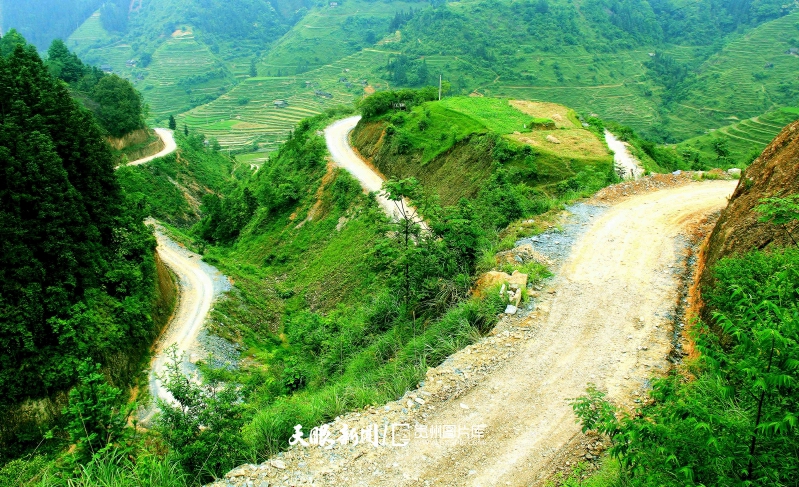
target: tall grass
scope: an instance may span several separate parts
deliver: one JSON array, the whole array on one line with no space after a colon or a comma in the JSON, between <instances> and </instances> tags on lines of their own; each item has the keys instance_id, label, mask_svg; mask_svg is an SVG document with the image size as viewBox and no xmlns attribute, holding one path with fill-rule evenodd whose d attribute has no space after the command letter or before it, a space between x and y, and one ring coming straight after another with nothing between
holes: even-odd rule
<instances>
[{"instance_id":1,"label":"tall grass","mask_svg":"<svg viewBox=\"0 0 799 487\"><path fill-rule=\"evenodd\" d=\"M87 465L79 465L72 473L41 455L27 460L17 460L5 466L0 472L0 484L4 487L178 487L185 487L196 483L181 469L179 465L168 458L148 453L141 453L133 460L129 451L116 449L95 456Z\"/></svg>"}]
</instances>

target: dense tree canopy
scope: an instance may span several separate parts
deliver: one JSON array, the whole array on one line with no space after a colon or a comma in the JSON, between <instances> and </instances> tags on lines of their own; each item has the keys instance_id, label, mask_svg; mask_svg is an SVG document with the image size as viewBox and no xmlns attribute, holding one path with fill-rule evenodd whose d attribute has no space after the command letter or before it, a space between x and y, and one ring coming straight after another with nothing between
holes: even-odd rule
<instances>
[{"instance_id":1,"label":"dense tree canopy","mask_svg":"<svg viewBox=\"0 0 799 487\"><path fill-rule=\"evenodd\" d=\"M101 126L112 136L119 137L145 126L143 114L144 108L141 96L130 82L117 76L104 73L95 67L84 64L77 55L69 51L62 40L54 40L48 51L47 67L52 75L66 82L79 99L85 100L87 107L94 112Z\"/></svg>"},{"instance_id":2,"label":"dense tree canopy","mask_svg":"<svg viewBox=\"0 0 799 487\"><path fill-rule=\"evenodd\" d=\"M26 398L43 397L73 385L77 364L89 357L106 364L121 352L144 349L154 333L149 314L154 286L153 239L141 222L141 216L130 211L114 174L112 154L90 112L75 103L65 85L52 77L34 49L19 44L8 57L0 57L0 171L3 175L0 187L0 406L12 404Z\"/></svg>"}]
</instances>

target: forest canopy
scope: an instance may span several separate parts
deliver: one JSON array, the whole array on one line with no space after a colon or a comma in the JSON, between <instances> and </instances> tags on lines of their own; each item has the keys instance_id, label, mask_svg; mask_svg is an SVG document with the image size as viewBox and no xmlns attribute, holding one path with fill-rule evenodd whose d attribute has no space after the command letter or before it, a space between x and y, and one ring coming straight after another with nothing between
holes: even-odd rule
<instances>
[{"instance_id":1,"label":"forest canopy","mask_svg":"<svg viewBox=\"0 0 799 487\"><path fill-rule=\"evenodd\" d=\"M1 39L0 48L0 124L0 167L4 182L0 189L0 366L0 410L29 398L44 398L73 385L78 364L89 358L103 364L116 363L114 369L124 376L126 367L120 363L133 359L147 348L156 333L150 315L154 294L154 239L142 222L144 216L132 210L115 176L113 155L91 113L73 100L66 85L53 77L33 47L17 43L8 55Z\"/></svg>"}]
</instances>

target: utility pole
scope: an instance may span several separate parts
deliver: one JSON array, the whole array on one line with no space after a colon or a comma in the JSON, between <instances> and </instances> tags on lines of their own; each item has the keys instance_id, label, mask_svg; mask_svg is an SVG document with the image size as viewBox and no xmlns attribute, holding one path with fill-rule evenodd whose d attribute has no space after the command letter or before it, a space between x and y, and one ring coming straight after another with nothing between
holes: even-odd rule
<instances>
[{"instance_id":1,"label":"utility pole","mask_svg":"<svg viewBox=\"0 0 799 487\"><path fill-rule=\"evenodd\" d=\"M442 95L442 76L440 73L439 82L439 94L438 98L440 102Z\"/></svg>"}]
</instances>

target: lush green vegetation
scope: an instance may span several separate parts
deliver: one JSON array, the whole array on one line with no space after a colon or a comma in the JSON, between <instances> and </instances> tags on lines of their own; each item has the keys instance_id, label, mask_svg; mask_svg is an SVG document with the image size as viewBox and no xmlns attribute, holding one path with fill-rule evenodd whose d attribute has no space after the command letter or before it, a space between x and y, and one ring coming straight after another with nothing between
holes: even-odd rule
<instances>
[{"instance_id":1,"label":"lush green vegetation","mask_svg":"<svg viewBox=\"0 0 799 487\"><path fill-rule=\"evenodd\" d=\"M416 177L426 189L441 198L442 204L455 205L462 196L471 198L494 191L495 185L516 187L527 194L522 200L539 201L534 206L554 197L562 196L571 191L590 193L605 185L612 170L612 159L604 143L595 133L579 125L576 114L563 106L474 97L453 97L438 101L426 101L437 97L436 89L428 88L417 91L409 90L381 92L366 98L359 105L365 117L353 133L353 144L387 176L397 178ZM541 130L532 123L537 118L530 114L544 113L561 119L561 128ZM510 217L496 215L499 227L518 217L518 211L512 211ZM486 206L485 211L495 213ZM553 136L559 143L551 142Z\"/></svg>"},{"instance_id":2,"label":"lush green vegetation","mask_svg":"<svg viewBox=\"0 0 799 487\"><path fill-rule=\"evenodd\" d=\"M699 323L693 331L701 357L665 378L655 380L651 394L652 402L632 415L624 414L604 400L601 392L592 389L573 404L586 430L594 429L609 436L612 442L611 455L620 461L619 477L627 485L788 485L796 478L799 467L796 453L799 443L797 424L797 366L799 362L798 275L799 253L796 248L752 252L745 256L722 260L714 270L715 284L703 294L714 315L712 323ZM795 220L799 215L793 202L785 206L780 199L764 204L765 217L777 218L777 223Z\"/></svg>"},{"instance_id":3,"label":"lush green vegetation","mask_svg":"<svg viewBox=\"0 0 799 487\"><path fill-rule=\"evenodd\" d=\"M9 55L0 56L0 114L0 161L5 182L0 192L2 230L0 260L0 340L4 354L0 355L0 407L5 418L0 439L0 459L41 442L37 423L15 409L22 401L48 399L67 391L76 382L78 366L88 359L104 365L105 372L115 383L126 384L137 374L140 361L158 330L151 316L155 294L154 240L142 222L143 215L131 204L114 176L112 154L90 112L73 101L65 85L52 77L34 49L18 43Z\"/></svg>"},{"instance_id":4,"label":"lush green vegetation","mask_svg":"<svg viewBox=\"0 0 799 487\"><path fill-rule=\"evenodd\" d=\"M75 54L70 52L62 41L54 40L48 51L47 66L52 75L68 83L74 96L94 113L100 126L104 128L110 136L121 137L135 130L144 128L144 108L141 96L128 81L113 75L107 75L96 67L85 65Z\"/></svg>"},{"instance_id":5,"label":"lush green vegetation","mask_svg":"<svg viewBox=\"0 0 799 487\"><path fill-rule=\"evenodd\" d=\"M108 2L71 34L66 44L89 63L104 66L134 82L150 106L153 120L159 122L171 114L182 112L215 99L237 83L237 76L248 77L251 60L259 57L263 49L283 34L304 12L302 2L269 2L262 0L239 0L233 9L227 2L217 1L176 0L169 2L149 2L134 4L118 0Z\"/></svg>"},{"instance_id":6,"label":"lush green vegetation","mask_svg":"<svg viewBox=\"0 0 799 487\"><path fill-rule=\"evenodd\" d=\"M787 124L799 118L799 111L795 108L782 108L777 110L712 131L706 135L692 138L678 144L677 150L686 155L686 159L692 161L698 161L698 166L703 168L710 166L727 167L731 166L744 167L753 161Z\"/></svg>"},{"instance_id":7,"label":"lush green vegetation","mask_svg":"<svg viewBox=\"0 0 799 487\"><path fill-rule=\"evenodd\" d=\"M752 2L704 0L690 5L680 1L594 0L577 6L565 0L546 0L524 3L493 0L427 4L349 0L336 7L278 1L273 8L256 0L240 1L236 8L187 0L173 0L129 12L127 27L102 27L109 14L91 16L73 35L68 44L92 63L110 65L116 72L133 80L144 94L156 122L219 98L246 80L240 90L187 117L189 125L217 138L223 146L238 149L257 143L270 152L302 117L291 112L295 106L317 114L332 106L314 95L313 90L334 94L336 105L362 95L359 80L368 80L373 87L431 85L442 73L456 94L478 92L488 96L554 101L631 127L650 140L673 143L793 103L799 86L794 78L797 12L779 0ZM288 98L290 110L275 109L271 102ZM342 91L337 81L343 76L351 86ZM238 105L237 99L264 101Z\"/></svg>"},{"instance_id":8,"label":"lush green vegetation","mask_svg":"<svg viewBox=\"0 0 799 487\"><path fill-rule=\"evenodd\" d=\"M187 136L176 132L175 136L179 145L177 152L161 159L157 159L143 166L126 166L118 169L117 177L127 194L144 213L172 226L187 229L200 219L200 203L206 194L224 194L233 183L233 178L249 174L249 167L236 168L230 158L211 147L206 147L204 135L191 133Z\"/></svg>"}]
</instances>

